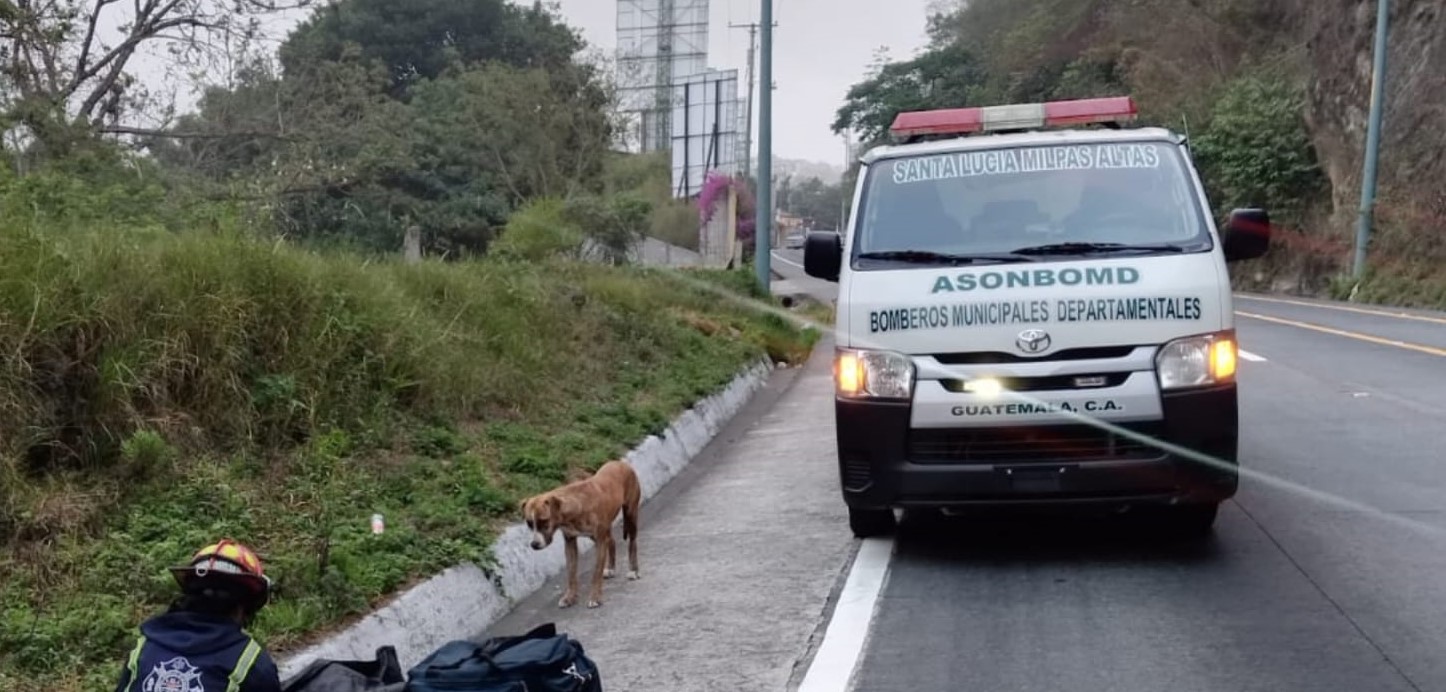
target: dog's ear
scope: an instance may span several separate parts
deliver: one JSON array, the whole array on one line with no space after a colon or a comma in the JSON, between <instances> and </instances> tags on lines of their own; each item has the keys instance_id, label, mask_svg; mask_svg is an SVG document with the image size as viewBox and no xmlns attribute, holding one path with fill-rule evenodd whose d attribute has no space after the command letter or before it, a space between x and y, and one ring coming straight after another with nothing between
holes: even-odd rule
<instances>
[{"instance_id":1,"label":"dog's ear","mask_svg":"<svg viewBox=\"0 0 1446 692\"><path fill-rule=\"evenodd\" d=\"M584 504L580 498L572 495L553 496L549 499L552 516L563 521L571 520L581 515L584 511Z\"/></svg>"}]
</instances>

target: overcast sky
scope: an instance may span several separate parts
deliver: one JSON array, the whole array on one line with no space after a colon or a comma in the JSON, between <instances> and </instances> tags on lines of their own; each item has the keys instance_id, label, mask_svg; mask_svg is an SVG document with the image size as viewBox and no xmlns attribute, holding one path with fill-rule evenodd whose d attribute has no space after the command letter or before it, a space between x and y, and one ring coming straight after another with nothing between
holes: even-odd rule
<instances>
[{"instance_id":1,"label":"overcast sky","mask_svg":"<svg viewBox=\"0 0 1446 692\"><path fill-rule=\"evenodd\" d=\"M831 132L830 125L849 87L862 79L878 48L887 48L892 59L908 58L924 43L927 0L774 0L775 32L774 152L777 156L843 165L845 154L843 139ZM740 99L745 98L749 31L729 26L759 21L760 0L710 0L709 65L717 69L739 69ZM559 0L560 10L566 22L582 31L590 45L612 56L616 46L616 0ZM166 61L157 49L140 54L133 66L150 88L171 91L178 80L166 76ZM268 21L267 32L278 39L286 34L302 14ZM194 99L179 92L180 107L185 110ZM122 17L107 23L118 24Z\"/></svg>"},{"instance_id":2,"label":"overcast sky","mask_svg":"<svg viewBox=\"0 0 1446 692\"><path fill-rule=\"evenodd\" d=\"M908 58L924 43L927 0L774 0L775 32L774 153L781 157L844 164L845 150L842 138L832 133L830 127L848 89L863 78L877 48L887 47L893 58ZM720 69L739 69L741 98L746 98L746 72L749 38L747 29L728 26L759 21L760 0L710 0L709 66ZM580 28L588 42L612 54L616 45L616 0L560 0L561 11L568 23Z\"/></svg>"}]
</instances>

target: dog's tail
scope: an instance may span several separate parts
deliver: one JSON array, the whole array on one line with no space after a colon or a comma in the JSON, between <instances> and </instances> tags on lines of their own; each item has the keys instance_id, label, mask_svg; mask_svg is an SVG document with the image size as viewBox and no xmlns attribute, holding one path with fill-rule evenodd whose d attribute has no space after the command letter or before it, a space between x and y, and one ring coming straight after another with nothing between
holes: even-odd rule
<instances>
[{"instance_id":1,"label":"dog's tail","mask_svg":"<svg viewBox=\"0 0 1446 692\"><path fill-rule=\"evenodd\" d=\"M632 541L636 539L638 532L639 515L641 498L641 489L636 474L630 472L628 481L625 487L625 493L623 511L623 531L625 540Z\"/></svg>"}]
</instances>

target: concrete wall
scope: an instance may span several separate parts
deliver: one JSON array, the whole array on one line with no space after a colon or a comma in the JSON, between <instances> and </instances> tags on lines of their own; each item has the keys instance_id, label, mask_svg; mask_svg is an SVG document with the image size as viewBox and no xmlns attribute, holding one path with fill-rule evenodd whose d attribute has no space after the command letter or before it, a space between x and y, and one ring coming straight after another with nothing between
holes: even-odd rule
<instances>
[{"instance_id":1,"label":"concrete wall","mask_svg":"<svg viewBox=\"0 0 1446 692\"><path fill-rule=\"evenodd\" d=\"M634 263L649 266L687 267L714 266L698 252L666 243L654 238L646 237L629 252L629 260ZM590 240L584 244L583 256L600 262L605 254L598 251ZM715 266L723 266L723 262L717 262Z\"/></svg>"},{"instance_id":2,"label":"concrete wall","mask_svg":"<svg viewBox=\"0 0 1446 692\"><path fill-rule=\"evenodd\" d=\"M647 266L696 267L704 265L703 257L697 252L684 248L672 245L653 238L645 238L634 251L634 261Z\"/></svg>"}]
</instances>

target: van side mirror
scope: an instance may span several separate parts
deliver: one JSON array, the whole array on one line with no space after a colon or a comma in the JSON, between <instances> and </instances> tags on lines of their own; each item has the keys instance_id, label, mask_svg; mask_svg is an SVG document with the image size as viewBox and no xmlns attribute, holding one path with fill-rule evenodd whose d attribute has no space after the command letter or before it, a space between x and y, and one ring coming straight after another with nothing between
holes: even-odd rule
<instances>
[{"instance_id":1,"label":"van side mirror","mask_svg":"<svg viewBox=\"0 0 1446 692\"><path fill-rule=\"evenodd\" d=\"M840 235L833 231L809 231L806 236L804 247L804 267L806 274L812 277L832 282L838 282L842 261L842 240Z\"/></svg>"},{"instance_id":2,"label":"van side mirror","mask_svg":"<svg viewBox=\"0 0 1446 692\"><path fill-rule=\"evenodd\" d=\"M1271 226L1268 212L1262 209L1236 209L1231 212L1223 233L1223 251L1227 262L1243 261L1260 257L1269 249L1271 234Z\"/></svg>"}]
</instances>

